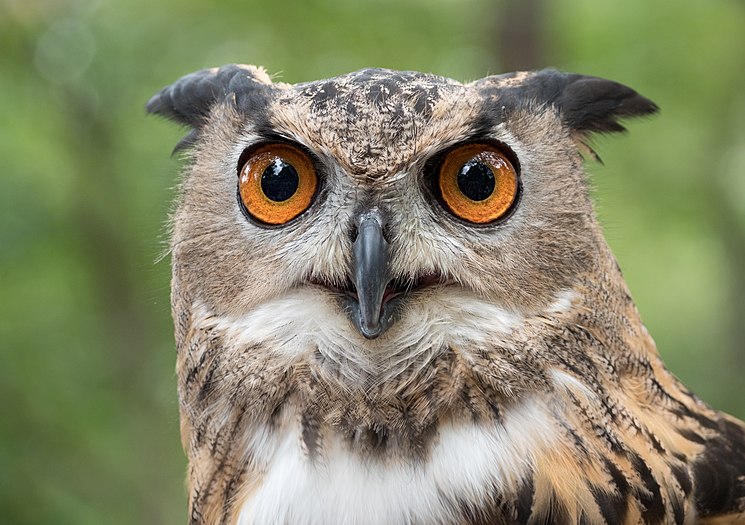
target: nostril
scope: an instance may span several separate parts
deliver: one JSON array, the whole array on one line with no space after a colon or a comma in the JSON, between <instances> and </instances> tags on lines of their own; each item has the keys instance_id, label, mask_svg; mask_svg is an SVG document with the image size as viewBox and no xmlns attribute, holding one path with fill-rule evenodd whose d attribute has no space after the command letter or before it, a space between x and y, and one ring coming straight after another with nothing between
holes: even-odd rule
<instances>
[{"instance_id":1,"label":"nostril","mask_svg":"<svg viewBox=\"0 0 745 525\"><path fill-rule=\"evenodd\" d=\"M360 211L354 218L349 227L349 237L354 244L358 239L361 229L368 229L372 227L374 223L377 223L377 228L384 241L388 244L390 236L390 228L381 210L376 207Z\"/></svg>"}]
</instances>

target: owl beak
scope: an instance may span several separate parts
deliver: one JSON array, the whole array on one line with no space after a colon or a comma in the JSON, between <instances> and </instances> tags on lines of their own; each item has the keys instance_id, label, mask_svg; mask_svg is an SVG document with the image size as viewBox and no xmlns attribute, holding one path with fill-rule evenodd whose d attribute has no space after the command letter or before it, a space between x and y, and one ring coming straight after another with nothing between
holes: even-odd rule
<instances>
[{"instance_id":1,"label":"owl beak","mask_svg":"<svg viewBox=\"0 0 745 525\"><path fill-rule=\"evenodd\" d=\"M353 280L356 288L357 302L353 306L352 318L357 328L363 336L369 339L375 339L387 329L390 323L387 317L383 315L383 302L388 281L388 243L383 236L383 221L379 211L374 210L363 213L360 217L358 224L358 233L353 245Z\"/></svg>"}]
</instances>

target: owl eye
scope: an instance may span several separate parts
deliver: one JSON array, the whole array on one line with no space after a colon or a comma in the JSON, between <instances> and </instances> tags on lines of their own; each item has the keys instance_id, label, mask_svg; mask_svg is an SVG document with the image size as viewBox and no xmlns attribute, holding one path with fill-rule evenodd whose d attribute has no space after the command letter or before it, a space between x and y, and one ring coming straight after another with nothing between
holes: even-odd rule
<instances>
[{"instance_id":1,"label":"owl eye","mask_svg":"<svg viewBox=\"0 0 745 525\"><path fill-rule=\"evenodd\" d=\"M513 165L500 148L491 144L477 143L459 146L447 153L441 165L438 177L438 184L442 200L452 213L463 220L478 224L490 223L506 215L517 198L518 186L517 173Z\"/></svg>"},{"instance_id":2,"label":"owl eye","mask_svg":"<svg viewBox=\"0 0 745 525\"><path fill-rule=\"evenodd\" d=\"M285 224L305 211L311 205L318 184L316 172L313 163L306 153L300 149L288 144L275 143L265 145L253 150L241 168L239 175L239 194L246 211L255 219L266 224L277 225Z\"/></svg>"}]
</instances>

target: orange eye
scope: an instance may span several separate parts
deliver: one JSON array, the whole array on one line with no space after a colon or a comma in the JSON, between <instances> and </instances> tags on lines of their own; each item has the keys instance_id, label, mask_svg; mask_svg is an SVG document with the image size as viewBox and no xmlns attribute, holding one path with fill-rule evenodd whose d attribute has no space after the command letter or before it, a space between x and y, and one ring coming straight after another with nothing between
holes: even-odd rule
<instances>
[{"instance_id":1,"label":"orange eye","mask_svg":"<svg viewBox=\"0 0 745 525\"><path fill-rule=\"evenodd\" d=\"M274 225L285 224L302 213L310 206L317 188L317 175L311 159L299 148L287 144L275 143L261 146L252 153L241 169L239 176L239 194L246 209L251 216L264 223Z\"/></svg>"},{"instance_id":2,"label":"orange eye","mask_svg":"<svg viewBox=\"0 0 745 525\"><path fill-rule=\"evenodd\" d=\"M454 149L447 154L440 168L438 183L442 199L453 214L462 219L473 223L482 224L493 222L506 214L516 199L518 188L517 173L512 164L499 148L491 144L478 143L464 145Z\"/></svg>"}]
</instances>

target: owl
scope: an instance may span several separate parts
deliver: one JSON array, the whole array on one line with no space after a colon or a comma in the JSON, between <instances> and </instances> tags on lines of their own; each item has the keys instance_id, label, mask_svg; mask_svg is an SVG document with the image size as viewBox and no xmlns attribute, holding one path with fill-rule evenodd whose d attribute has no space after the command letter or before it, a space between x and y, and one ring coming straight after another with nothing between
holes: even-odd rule
<instances>
[{"instance_id":1,"label":"owl","mask_svg":"<svg viewBox=\"0 0 745 525\"><path fill-rule=\"evenodd\" d=\"M420 72L367 69L324 80L293 85L274 82L261 67L233 65L189 74L159 92L147 104L148 111L180 123L190 130L178 146L186 165L172 221L172 294L182 443L188 457L189 524L241 525L683 524L745 523L745 425L705 404L667 371L642 321L594 214L583 166L591 134L624 132L621 120L655 113L656 105L629 88L609 80L549 70L504 74L466 83Z\"/></svg>"}]
</instances>

